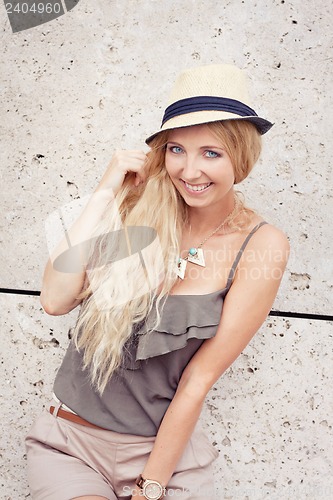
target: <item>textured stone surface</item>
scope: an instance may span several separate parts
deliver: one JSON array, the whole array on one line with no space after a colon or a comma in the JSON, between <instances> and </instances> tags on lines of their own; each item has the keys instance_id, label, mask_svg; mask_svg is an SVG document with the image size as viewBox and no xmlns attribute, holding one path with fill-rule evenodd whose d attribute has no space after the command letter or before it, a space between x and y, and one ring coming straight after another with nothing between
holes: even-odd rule
<instances>
[{"instance_id":1,"label":"textured stone surface","mask_svg":"<svg viewBox=\"0 0 333 500\"><path fill-rule=\"evenodd\" d=\"M2 428L0 438L0 448L2 457L1 468L0 495L1 499L12 500L20 500L29 497L25 466L25 458L24 439L34 419L41 411L43 407L52 398L52 384L57 370L65 351L68 341L68 331L74 320L74 312L65 317L52 317L45 314L42 310L38 297L21 297L10 295L0 295L2 344L2 359L0 367L1 393L0 398Z\"/></svg>"},{"instance_id":2,"label":"textured stone surface","mask_svg":"<svg viewBox=\"0 0 333 500\"><path fill-rule=\"evenodd\" d=\"M220 498L230 499L239 498L257 499L267 497L277 499L286 498L290 499L333 498L333 481L332 474L333 458L330 443L333 437L332 416L333 395L329 385L332 375L332 351L328 348L333 334L333 326L322 322L278 319L273 321L269 318L245 351L213 389L207 399L204 417L220 456L215 466Z\"/></svg>"},{"instance_id":3,"label":"textured stone surface","mask_svg":"<svg viewBox=\"0 0 333 500\"><path fill-rule=\"evenodd\" d=\"M219 62L234 63L248 71L255 110L276 123L266 138L262 158L249 178L240 187L250 204L289 235L292 249L287 271L274 308L279 310L331 314L333 272L331 244L332 238L332 134L331 6L327 1L217 1L97 0L91 2L81 0L75 9L54 21L13 35L4 9L0 11L2 53L0 90L2 99L0 129L2 141L0 175L2 190L0 201L0 287L38 290L47 254L45 222L53 211L92 192L115 148L146 148L144 141L159 125L171 85L179 71L194 65ZM257 500L264 497L291 499L332 498L332 458L328 444L332 438L331 348L332 331L330 323L270 318L246 351L211 392L202 418L221 454L215 468L221 498ZM63 318L50 318L42 312L37 297L1 295L0 299L3 342L1 405L2 413L1 452L2 456L0 496L7 500L20 500L28 497L22 441L33 417L48 400L53 379L67 343L67 331L76 314Z\"/></svg>"}]
</instances>

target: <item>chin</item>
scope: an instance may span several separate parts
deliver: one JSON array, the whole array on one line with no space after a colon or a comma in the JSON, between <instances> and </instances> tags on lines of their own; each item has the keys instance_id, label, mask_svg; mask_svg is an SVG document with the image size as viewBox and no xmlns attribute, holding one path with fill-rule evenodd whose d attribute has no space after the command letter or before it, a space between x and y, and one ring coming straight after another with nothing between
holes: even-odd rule
<instances>
[{"instance_id":1,"label":"chin","mask_svg":"<svg viewBox=\"0 0 333 500\"><path fill-rule=\"evenodd\" d=\"M189 198L183 196L183 199L186 204L191 207L207 207L211 205L212 203L212 201L208 200L194 200L189 197Z\"/></svg>"}]
</instances>

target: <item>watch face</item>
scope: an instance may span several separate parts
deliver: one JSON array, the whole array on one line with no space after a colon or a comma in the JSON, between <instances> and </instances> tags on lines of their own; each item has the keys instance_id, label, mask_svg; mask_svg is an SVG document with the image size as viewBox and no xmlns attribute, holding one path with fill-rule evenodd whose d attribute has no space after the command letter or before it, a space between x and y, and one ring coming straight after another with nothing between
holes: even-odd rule
<instances>
[{"instance_id":1,"label":"watch face","mask_svg":"<svg viewBox=\"0 0 333 500\"><path fill-rule=\"evenodd\" d=\"M148 482L150 483L146 485L144 489L144 494L148 500L157 500L161 497L162 493L162 489L160 484L156 482Z\"/></svg>"}]
</instances>

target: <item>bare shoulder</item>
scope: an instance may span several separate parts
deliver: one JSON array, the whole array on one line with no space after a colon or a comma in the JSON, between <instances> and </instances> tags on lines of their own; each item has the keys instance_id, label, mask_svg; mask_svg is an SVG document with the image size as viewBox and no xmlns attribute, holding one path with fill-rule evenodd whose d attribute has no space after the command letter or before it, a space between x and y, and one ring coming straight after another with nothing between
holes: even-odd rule
<instances>
[{"instance_id":1,"label":"bare shoulder","mask_svg":"<svg viewBox=\"0 0 333 500\"><path fill-rule=\"evenodd\" d=\"M289 257L290 247L288 239L285 233L280 229L269 223L266 223L257 229L250 240L245 250L242 265L248 265L260 263L266 267L273 267L277 266L283 268L286 266ZM264 221L260 220L256 225Z\"/></svg>"},{"instance_id":2,"label":"bare shoulder","mask_svg":"<svg viewBox=\"0 0 333 500\"><path fill-rule=\"evenodd\" d=\"M267 248L268 247L275 248L279 250L289 252L290 246L288 239L285 233L280 229L270 223L266 223L259 228L254 236L253 241L254 245L262 246Z\"/></svg>"}]
</instances>

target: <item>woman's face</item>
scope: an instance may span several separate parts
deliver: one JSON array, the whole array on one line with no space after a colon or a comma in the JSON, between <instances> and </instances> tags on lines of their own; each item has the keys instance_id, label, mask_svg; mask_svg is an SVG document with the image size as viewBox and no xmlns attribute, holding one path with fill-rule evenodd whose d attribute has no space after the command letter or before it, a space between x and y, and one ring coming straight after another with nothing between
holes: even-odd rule
<instances>
[{"instance_id":1,"label":"woman's face","mask_svg":"<svg viewBox=\"0 0 333 500\"><path fill-rule=\"evenodd\" d=\"M199 125L171 130L166 147L165 162L167 171L173 183L187 204L192 207L206 207L217 203L220 204L227 200L228 196L233 195L233 187L235 178L233 166L230 157L206 125Z\"/></svg>"}]
</instances>

